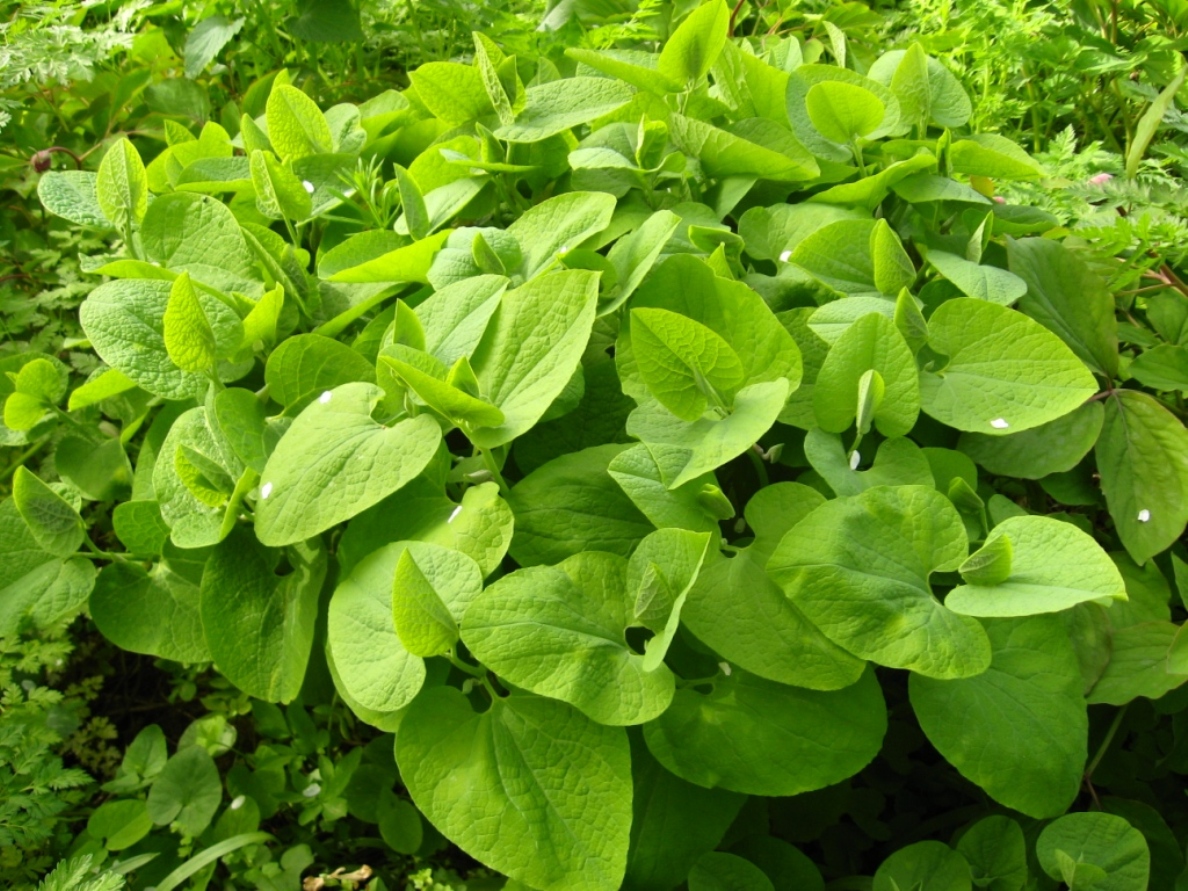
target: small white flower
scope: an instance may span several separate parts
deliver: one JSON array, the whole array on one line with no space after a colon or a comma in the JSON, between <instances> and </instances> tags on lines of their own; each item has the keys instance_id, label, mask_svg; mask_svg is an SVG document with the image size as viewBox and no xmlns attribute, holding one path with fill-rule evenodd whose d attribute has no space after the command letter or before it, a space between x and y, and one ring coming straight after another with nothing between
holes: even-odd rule
<instances>
[{"instance_id":1,"label":"small white flower","mask_svg":"<svg viewBox=\"0 0 1188 891\"><path fill-rule=\"evenodd\" d=\"M261 490L261 500L267 499L270 495L273 489L273 484L270 482L266 482L263 486Z\"/></svg>"},{"instance_id":2,"label":"small white flower","mask_svg":"<svg viewBox=\"0 0 1188 891\"><path fill-rule=\"evenodd\" d=\"M851 453L849 464L851 470L856 470L859 466L861 459L860 453L856 450Z\"/></svg>"},{"instance_id":3,"label":"small white flower","mask_svg":"<svg viewBox=\"0 0 1188 891\"><path fill-rule=\"evenodd\" d=\"M317 782L307 787L302 793L305 798L315 798L321 791L321 786Z\"/></svg>"},{"instance_id":4,"label":"small white flower","mask_svg":"<svg viewBox=\"0 0 1188 891\"><path fill-rule=\"evenodd\" d=\"M991 426L996 429L1006 429L1009 427L1009 423L1003 418L997 418L990 421Z\"/></svg>"},{"instance_id":5,"label":"small white flower","mask_svg":"<svg viewBox=\"0 0 1188 891\"><path fill-rule=\"evenodd\" d=\"M791 255L791 250L784 250L779 256L779 260L782 262L789 262Z\"/></svg>"},{"instance_id":6,"label":"small white flower","mask_svg":"<svg viewBox=\"0 0 1188 891\"><path fill-rule=\"evenodd\" d=\"M332 391L324 391L319 397L318 401L322 404L327 404L331 401L332 397Z\"/></svg>"},{"instance_id":7,"label":"small white flower","mask_svg":"<svg viewBox=\"0 0 1188 891\"><path fill-rule=\"evenodd\" d=\"M311 195L315 192L315 187L313 183L307 180L306 180L301 183L306 192Z\"/></svg>"},{"instance_id":8,"label":"small white flower","mask_svg":"<svg viewBox=\"0 0 1188 891\"><path fill-rule=\"evenodd\" d=\"M719 663L719 667L723 674L729 677L732 673L732 669L728 662L724 662Z\"/></svg>"},{"instance_id":9,"label":"small white flower","mask_svg":"<svg viewBox=\"0 0 1188 891\"><path fill-rule=\"evenodd\" d=\"M454 509L448 519L446 524L452 523L461 512L463 508L462 505L457 505Z\"/></svg>"},{"instance_id":10,"label":"small white flower","mask_svg":"<svg viewBox=\"0 0 1188 891\"><path fill-rule=\"evenodd\" d=\"M1138 512L1137 519L1140 523L1146 523L1150 521L1151 515L1151 511L1147 509L1143 509Z\"/></svg>"},{"instance_id":11,"label":"small white flower","mask_svg":"<svg viewBox=\"0 0 1188 891\"><path fill-rule=\"evenodd\" d=\"M237 810L241 808L246 801L246 797L242 794L238 796L231 802L230 807L231 810Z\"/></svg>"}]
</instances>

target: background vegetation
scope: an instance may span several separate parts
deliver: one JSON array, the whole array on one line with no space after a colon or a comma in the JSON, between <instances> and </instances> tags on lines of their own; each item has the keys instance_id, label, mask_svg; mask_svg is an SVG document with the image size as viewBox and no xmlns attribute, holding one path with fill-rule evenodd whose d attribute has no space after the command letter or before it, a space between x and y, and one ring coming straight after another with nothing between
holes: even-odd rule
<instances>
[{"instance_id":1,"label":"background vegetation","mask_svg":"<svg viewBox=\"0 0 1188 891\"><path fill-rule=\"evenodd\" d=\"M134 484L126 458L84 453L92 474L67 466L70 441L144 448L158 401L141 389L76 402L75 394L106 370L79 324L79 306L105 278L96 271L131 229L116 233L48 212L37 190L46 173L99 169L100 160L125 136L149 165L179 145L208 138L212 122L242 146L242 120L261 117L274 84L295 84L324 110L340 103L362 104L409 85L409 73L428 61L475 61L477 30L524 72L574 72L572 49L656 51L698 3L618 0L466 2L451 0L88 2L0 3L0 398L6 402L0 445L0 486L8 496L23 467L45 480L70 481L94 531L83 544L99 567L116 546L109 509ZM285 889L335 887L476 889L504 887L505 879L458 850L416 812L400 784L389 735L367 724L338 694L324 662L287 706L248 696L205 661L186 663L118 648L99 632L83 599L29 605L11 585L22 578L0 566L0 879L7 887L112 891L121 887ZM1042 176L963 177L972 187L1022 210L1020 225L1062 242L1115 298L1121 353L1116 387L1146 393L1176 419L1188 418L1188 192L1188 126L1182 113L1188 4L1180 0L922 0L854 2L739 2L730 8L729 33L759 51L780 38L793 38L804 56L863 73L886 51L918 45L958 80L972 101L967 129L1026 146ZM891 888L869 878L897 851L919 841L943 839L987 812L987 799L954 772L920 730L904 683L890 682L890 728L882 758L864 772L829 789L741 808L718 847L767 863L747 840L758 833L798 845L834 888ZM1098 703L1089 710L1089 760L1078 790L1078 809L1119 814L1146 839L1152 888L1187 889L1188 688L1179 676ZM1183 619L1188 580L1183 541L1137 551L1111 517L1091 460L1038 479L1013 479L999 490L1036 513L1067 518L1115 554L1126 590L1166 624ZM392 162L413 158L422 146L398 143L379 123L343 190L353 190L343 232L304 226L293 240L318 255L317 237L341 241L350 227L390 229L408 205ZM787 453L742 460L720 481L739 511L762 478L808 480L809 462L793 444ZM709 200L692 171L656 161L644 189ZM760 256L748 235L749 255L734 254L732 271L774 278L777 257ZM1090 866L1062 874L1074 888L1129 888ZM1034 862L1041 821L1027 820L1031 887L1057 887ZM13 552L17 510L0 507L0 552ZM987 263L1008 266L1001 244L987 244ZM186 779L172 797L160 777L169 770ZM50 383L22 371L44 357ZM978 887L1023 887L987 873ZM590 175L591 189L617 189L614 178ZM546 446L518 478L555 456ZM517 217L527 199L512 188L508 200ZM736 249L728 234L707 236L715 246ZM289 235L292 221L282 212L272 228ZM35 418L23 426L19 410L31 400ZM891 145L873 163L896 163ZM783 864L784 888L800 866ZM950 888L934 876L923 888Z\"/></svg>"}]
</instances>

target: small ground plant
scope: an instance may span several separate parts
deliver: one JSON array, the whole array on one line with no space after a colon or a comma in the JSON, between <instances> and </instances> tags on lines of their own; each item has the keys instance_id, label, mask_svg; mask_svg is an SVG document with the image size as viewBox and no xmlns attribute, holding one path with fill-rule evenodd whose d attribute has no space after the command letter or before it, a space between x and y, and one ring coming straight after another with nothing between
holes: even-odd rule
<instances>
[{"instance_id":1,"label":"small ground plant","mask_svg":"<svg viewBox=\"0 0 1188 891\"><path fill-rule=\"evenodd\" d=\"M824 889L1175 889L1185 882L1188 635L1181 633L1188 579L1182 536L1188 520L1188 287L1144 227L1077 229L1047 195L1049 170L1015 140L970 126L974 107L959 79L917 41L848 67L846 34L735 37L731 8L717 0L659 17L628 10L627 36L655 17L664 42L517 55L477 32L468 61L428 61L362 102L316 103L289 67L262 74L215 121L159 108L159 127L109 133L101 152L36 177L40 204L77 235L85 286L77 335L0 358L1 442L11 450L11 495L0 506L0 637L42 639L82 613L118 649L220 676L221 691L175 740L153 723L137 734L48 887L173 889L221 880L246 888L390 887L442 887L601 891ZM1131 129L1128 185L1105 210L1125 220L1140 164L1183 79L1182 70ZM280 814L359 857L346 865L282 828ZM38 661L5 685L5 708L30 709ZM373 877L359 825L400 869ZM450 873L424 868L451 843ZM86 780L60 765L49 773L71 787Z\"/></svg>"}]
</instances>

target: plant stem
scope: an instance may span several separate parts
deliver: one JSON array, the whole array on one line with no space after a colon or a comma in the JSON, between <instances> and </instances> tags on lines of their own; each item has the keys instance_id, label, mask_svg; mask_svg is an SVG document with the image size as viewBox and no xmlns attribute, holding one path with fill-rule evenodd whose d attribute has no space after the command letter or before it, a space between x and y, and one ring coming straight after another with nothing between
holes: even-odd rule
<instances>
[{"instance_id":1,"label":"plant stem","mask_svg":"<svg viewBox=\"0 0 1188 891\"><path fill-rule=\"evenodd\" d=\"M770 484L770 480L767 468L764 460L762 450L758 444L754 444L747 454L751 461L756 471L761 487L766 487Z\"/></svg>"},{"instance_id":2,"label":"plant stem","mask_svg":"<svg viewBox=\"0 0 1188 891\"><path fill-rule=\"evenodd\" d=\"M485 679L485 671L481 666L471 665L460 658L456 653L456 643L444 656L458 669L476 678Z\"/></svg>"},{"instance_id":3,"label":"plant stem","mask_svg":"<svg viewBox=\"0 0 1188 891\"><path fill-rule=\"evenodd\" d=\"M1087 766L1085 776L1086 781L1090 780L1096 769L1099 765L1115 736L1129 707L1129 703L1121 707L1116 714L1103 740L1094 756Z\"/></svg>"},{"instance_id":4,"label":"plant stem","mask_svg":"<svg viewBox=\"0 0 1188 891\"><path fill-rule=\"evenodd\" d=\"M480 448L479 451L482 457L484 465L490 472L497 483L501 493L505 496L510 495L510 488L503 477L500 469L491 450Z\"/></svg>"},{"instance_id":5,"label":"plant stem","mask_svg":"<svg viewBox=\"0 0 1188 891\"><path fill-rule=\"evenodd\" d=\"M49 437L45 437L32 445L11 462L0 475L0 482L7 480L15 471L18 467L23 465L28 459L32 457L49 442Z\"/></svg>"}]
</instances>

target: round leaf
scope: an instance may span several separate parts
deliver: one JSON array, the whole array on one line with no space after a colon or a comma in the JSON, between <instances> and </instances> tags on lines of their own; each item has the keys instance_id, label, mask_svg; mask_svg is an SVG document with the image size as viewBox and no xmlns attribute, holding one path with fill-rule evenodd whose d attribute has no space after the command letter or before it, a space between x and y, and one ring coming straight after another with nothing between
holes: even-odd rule
<instances>
[{"instance_id":1,"label":"round leaf","mask_svg":"<svg viewBox=\"0 0 1188 891\"><path fill-rule=\"evenodd\" d=\"M942 357L933 371L921 375L921 398L924 411L941 422L961 430L1003 435L1039 426L1071 412L1097 391L1093 375L1059 338L1020 312L982 300L959 298L944 302L929 319L929 346Z\"/></svg>"},{"instance_id":2,"label":"round leaf","mask_svg":"<svg viewBox=\"0 0 1188 891\"><path fill-rule=\"evenodd\" d=\"M947 681L915 676L910 679L911 702L926 736L950 763L1002 804L1039 819L1062 813L1078 794L1087 753L1088 720L1079 665L1061 620L1045 616L1018 620L995 620L985 623L993 654L989 669L975 677Z\"/></svg>"},{"instance_id":3,"label":"round leaf","mask_svg":"<svg viewBox=\"0 0 1188 891\"><path fill-rule=\"evenodd\" d=\"M784 537L771 559L767 570L790 598L829 638L862 659L939 678L966 677L982 673L990 662L990 645L978 621L949 611L933 596L928 580L934 571L953 571L965 557L968 545L962 520L950 501L934 489L920 486L876 487L853 497L836 499L818 507Z\"/></svg>"},{"instance_id":4,"label":"round leaf","mask_svg":"<svg viewBox=\"0 0 1188 891\"><path fill-rule=\"evenodd\" d=\"M881 690L873 672L868 670L854 686L835 692L820 692L772 683L734 668L729 675L716 677L708 694L689 687L679 690L670 708L657 720L644 726L644 736L649 750L668 770L697 785L765 796L793 795L829 786L857 773L877 755L888 723Z\"/></svg>"},{"instance_id":5,"label":"round leaf","mask_svg":"<svg viewBox=\"0 0 1188 891\"><path fill-rule=\"evenodd\" d=\"M544 891L613 891L621 885L625 870L631 821L631 767L628 741L624 729L599 726L565 703L528 695L515 695L494 701L484 713L476 713L463 695L449 687L428 691L412 704L397 736L396 755L403 778L415 803L442 834L483 863L529 886Z\"/></svg>"},{"instance_id":6,"label":"round leaf","mask_svg":"<svg viewBox=\"0 0 1188 891\"><path fill-rule=\"evenodd\" d=\"M644 658L626 645L625 630L635 623L636 594L627 587L627 561L617 556L599 552L586 552L573 556L554 567L534 567L514 572L488 587L470 606L462 624L462 640L480 662L516 686L572 704L599 723L617 725L641 724L662 714L672 700L675 682L671 671L662 664L649 671Z\"/></svg>"},{"instance_id":7,"label":"round leaf","mask_svg":"<svg viewBox=\"0 0 1188 891\"><path fill-rule=\"evenodd\" d=\"M982 552L995 549L1001 540L1010 542L1009 574L1001 581L987 583L975 581L966 576L967 585L957 587L946 597L945 606L956 613L982 617L1006 617L1058 612L1087 601L1126 600L1125 583L1115 564L1093 538L1069 523L1048 517L1027 516L1005 519L990 532L981 550L972 555L966 562L976 561ZM963 564L961 570L965 576L967 566Z\"/></svg>"},{"instance_id":8,"label":"round leaf","mask_svg":"<svg viewBox=\"0 0 1188 891\"><path fill-rule=\"evenodd\" d=\"M1143 891L1148 888L1150 869L1150 851L1142 834L1121 817L1101 812L1067 814L1044 828L1036 843L1036 855L1045 872L1054 879L1063 881L1075 891L1092 887L1093 891ZM1094 867L1092 881L1078 881L1078 868L1083 865Z\"/></svg>"}]
</instances>

